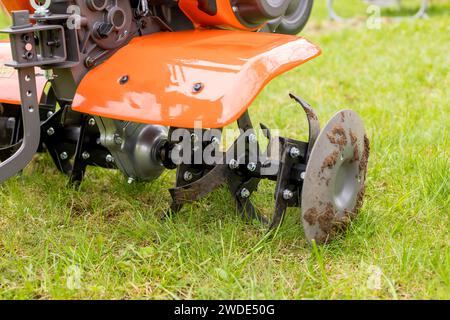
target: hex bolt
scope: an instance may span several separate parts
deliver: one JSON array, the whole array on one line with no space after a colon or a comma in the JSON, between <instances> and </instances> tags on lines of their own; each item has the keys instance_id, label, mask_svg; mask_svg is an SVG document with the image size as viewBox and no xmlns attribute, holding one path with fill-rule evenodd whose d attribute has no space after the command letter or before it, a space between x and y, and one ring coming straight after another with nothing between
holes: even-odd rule
<instances>
[{"instance_id":1,"label":"hex bolt","mask_svg":"<svg viewBox=\"0 0 450 320\"><path fill-rule=\"evenodd\" d=\"M112 163L114 162L114 157L112 155L108 154L105 159L107 161L105 162Z\"/></svg>"},{"instance_id":2,"label":"hex bolt","mask_svg":"<svg viewBox=\"0 0 450 320\"><path fill-rule=\"evenodd\" d=\"M61 153L60 156L61 159L64 160L68 159L68 153L64 151L64 152Z\"/></svg>"},{"instance_id":3,"label":"hex bolt","mask_svg":"<svg viewBox=\"0 0 450 320\"><path fill-rule=\"evenodd\" d=\"M127 75L122 76L119 80L119 84L121 85L125 85L129 80L129 76Z\"/></svg>"},{"instance_id":4,"label":"hex bolt","mask_svg":"<svg viewBox=\"0 0 450 320\"><path fill-rule=\"evenodd\" d=\"M184 181L188 182L192 180L193 179L193 175L190 171L186 171L183 176Z\"/></svg>"},{"instance_id":5,"label":"hex bolt","mask_svg":"<svg viewBox=\"0 0 450 320\"><path fill-rule=\"evenodd\" d=\"M253 162L249 162L251 163L248 163L247 168L250 172L254 172L256 170L257 166L257 164Z\"/></svg>"},{"instance_id":6,"label":"hex bolt","mask_svg":"<svg viewBox=\"0 0 450 320\"><path fill-rule=\"evenodd\" d=\"M306 173L304 170L302 173L301 171L300 177L303 181L304 180L306 175Z\"/></svg>"},{"instance_id":7,"label":"hex bolt","mask_svg":"<svg viewBox=\"0 0 450 320\"><path fill-rule=\"evenodd\" d=\"M240 194L241 197L244 198L248 198L250 195L250 191L246 188L242 188Z\"/></svg>"},{"instance_id":8,"label":"hex bolt","mask_svg":"<svg viewBox=\"0 0 450 320\"><path fill-rule=\"evenodd\" d=\"M220 139L216 137L214 137L211 139L211 143L215 145L219 145L220 143Z\"/></svg>"},{"instance_id":9,"label":"hex bolt","mask_svg":"<svg viewBox=\"0 0 450 320\"><path fill-rule=\"evenodd\" d=\"M194 93L198 93L203 89L204 85L201 83L195 83L193 87L193 91Z\"/></svg>"},{"instance_id":10,"label":"hex bolt","mask_svg":"<svg viewBox=\"0 0 450 320\"><path fill-rule=\"evenodd\" d=\"M283 192L283 199L285 200L289 200L293 198L294 194L291 190L287 189L286 188Z\"/></svg>"},{"instance_id":11,"label":"hex bolt","mask_svg":"<svg viewBox=\"0 0 450 320\"><path fill-rule=\"evenodd\" d=\"M47 135L51 136L54 135L55 131L53 127L49 127L51 128L48 128L47 133Z\"/></svg>"},{"instance_id":12,"label":"hex bolt","mask_svg":"<svg viewBox=\"0 0 450 320\"><path fill-rule=\"evenodd\" d=\"M96 122L94 118L90 118L88 121L88 125L92 127L93 126L95 126Z\"/></svg>"},{"instance_id":13,"label":"hex bolt","mask_svg":"<svg viewBox=\"0 0 450 320\"><path fill-rule=\"evenodd\" d=\"M199 138L197 134L193 133L191 135L191 141L195 143L199 141Z\"/></svg>"},{"instance_id":14,"label":"hex bolt","mask_svg":"<svg viewBox=\"0 0 450 320\"><path fill-rule=\"evenodd\" d=\"M239 166L239 164L237 160L233 159L232 159L229 164L229 168L233 170L237 169Z\"/></svg>"},{"instance_id":15,"label":"hex bolt","mask_svg":"<svg viewBox=\"0 0 450 320\"><path fill-rule=\"evenodd\" d=\"M123 141L122 137L118 134L114 134L114 141L117 145L121 145L123 142Z\"/></svg>"},{"instance_id":16,"label":"hex bolt","mask_svg":"<svg viewBox=\"0 0 450 320\"><path fill-rule=\"evenodd\" d=\"M250 134L248 138L250 143L253 144L257 142L257 138L255 134L251 133L253 134Z\"/></svg>"},{"instance_id":17,"label":"hex bolt","mask_svg":"<svg viewBox=\"0 0 450 320\"><path fill-rule=\"evenodd\" d=\"M293 158L298 158L301 154L300 150L296 147L292 147L289 152L290 156Z\"/></svg>"},{"instance_id":18,"label":"hex bolt","mask_svg":"<svg viewBox=\"0 0 450 320\"><path fill-rule=\"evenodd\" d=\"M85 161L86 160L90 158L90 154L86 151L82 153L82 157Z\"/></svg>"}]
</instances>

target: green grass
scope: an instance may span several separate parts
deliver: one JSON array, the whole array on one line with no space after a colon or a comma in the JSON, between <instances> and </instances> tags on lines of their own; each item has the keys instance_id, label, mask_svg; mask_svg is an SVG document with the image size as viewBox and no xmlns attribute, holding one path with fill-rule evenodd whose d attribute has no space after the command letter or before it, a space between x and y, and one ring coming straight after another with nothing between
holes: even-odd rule
<instances>
[{"instance_id":1,"label":"green grass","mask_svg":"<svg viewBox=\"0 0 450 320\"><path fill-rule=\"evenodd\" d=\"M251 108L255 118L291 137L306 137L304 116L287 97L289 91L300 94L314 106L323 122L341 108L353 108L363 117L372 145L365 205L346 233L326 247L311 248L304 238L298 209L289 210L287 219L276 235L267 238L260 227L246 224L238 217L227 190L218 190L203 201L187 207L171 219L160 219L170 200L167 190L173 182L173 172L152 183L128 186L120 174L91 168L79 190L66 188L67 179L55 170L47 156L39 156L23 173L0 185L0 298L83 298L157 299L161 298L278 299L282 298L345 299L450 299L450 214L450 136L450 29L449 4L433 1L429 20L384 21L380 30L368 30L363 21L357 19L342 25L327 21L324 3L316 2L313 19L302 34L322 47L322 56L273 81L263 92ZM269 212L273 204L273 184L265 184L254 202L261 211Z\"/></svg>"}]
</instances>

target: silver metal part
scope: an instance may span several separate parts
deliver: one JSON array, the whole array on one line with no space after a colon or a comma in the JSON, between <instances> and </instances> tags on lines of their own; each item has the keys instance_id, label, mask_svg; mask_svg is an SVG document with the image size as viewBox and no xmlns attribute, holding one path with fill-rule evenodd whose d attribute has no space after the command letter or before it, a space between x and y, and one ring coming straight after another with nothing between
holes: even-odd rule
<instances>
[{"instance_id":1,"label":"silver metal part","mask_svg":"<svg viewBox=\"0 0 450 320\"><path fill-rule=\"evenodd\" d=\"M184 181L188 182L192 180L193 179L193 175L190 171L186 171L183 176Z\"/></svg>"},{"instance_id":2,"label":"silver metal part","mask_svg":"<svg viewBox=\"0 0 450 320\"><path fill-rule=\"evenodd\" d=\"M238 162L236 161L238 160L233 159L231 161L230 159L229 168L233 170L234 170L238 168L239 166Z\"/></svg>"},{"instance_id":3,"label":"silver metal part","mask_svg":"<svg viewBox=\"0 0 450 320\"><path fill-rule=\"evenodd\" d=\"M293 198L294 194L291 190L287 189L286 188L283 192L283 199L285 200L289 200Z\"/></svg>"},{"instance_id":4,"label":"silver metal part","mask_svg":"<svg viewBox=\"0 0 450 320\"><path fill-rule=\"evenodd\" d=\"M52 136L55 132L55 131L53 127L49 127L51 128L48 128L47 133L47 135Z\"/></svg>"},{"instance_id":5,"label":"silver metal part","mask_svg":"<svg viewBox=\"0 0 450 320\"><path fill-rule=\"evenodd\" d=\"M301 154L300 150L296 147L292 147L289 152L290 156L293 158L298 158Z\"/></svg>"},{"instance_id":6,"label":"silver metal part","mask_svg":"<svg viewBox=\"0 0 450 320\"><path fill-rule=\"evenodd\" d=\"M246 188L242 188L241 192L240 193L241 197L244 198L248 198L250 195L250 191Z\"/></svg>"},{"instance_id":7,"label":"silver metal part","mask_svg":"<svg viewBox=\"0 0 450 320\"><path fill-rule=\"evenodd\" d=\"M254 172L255 171L257 167L256 163L252 162L250 162L249 164L248 162L247 168L250 172Z\"/></svg>"},{"instance_id":8,"label":"silver metal part","mask_svg":"<svg viewBox=\"0 0 450 320\"><path fill-rule=\"evenodd\" d=\"M335 234L337 228L345 226L352 217L356 215L362 203L369 147L365 134L363 122L356 112L349 110L344 110L337 113L326 125L314 144L307 166L302 190L301 205L303 224L306 236L310 241L314 239L318 243L328 242Z\"/></svg>"},{"instance_id":9,"label":"silver metal part","mask_svg":"<svg viewBox=\"0 0 450 320\"><path fill-rule=\"evenodd\" d=\"M122 121L105 118L97 117L96 122L99 128L101 135L100 140L102 145L106 147L111 153L110 162L114 161L118 168L128 177L143 181L150 181L159 177L164 170L162 163L159 157L159 150L161 146L167 139L168 131L166 127L161 126Z\"/></svg>"}]
</instances>

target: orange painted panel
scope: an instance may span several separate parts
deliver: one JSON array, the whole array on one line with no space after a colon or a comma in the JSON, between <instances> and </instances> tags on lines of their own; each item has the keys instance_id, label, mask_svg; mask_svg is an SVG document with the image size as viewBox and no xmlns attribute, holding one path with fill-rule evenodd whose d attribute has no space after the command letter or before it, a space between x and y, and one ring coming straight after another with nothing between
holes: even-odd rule
<instances>
[{"instance_id":1,"label":"orange painted panel","mask_svg":"<svg viewBox=\"0 0 450 320\"><path fill-rule=\"evenodd\" d=\"M4 66L4 63L7 62L12 61L12 56L10 47L9 42L0 40L0 103L4 103L15 104L20 105L21 102L18 78L18 74L16 70L12 68ZM42 92L46 82L46 80L43 73L40 69L36 69L37 93Z\"/></svg>"},{"instance_id":2,"label":"orange painted panel","mask_svg":"<svg viewBox=\"0 0 450 320\"><path fill-rule=\"evenodd\" d=\"M73 109L77 111L116 119L178 127L191 128L199 124L206 128L217 128L222 127L238 119L245 111L268 82L275 77L319 55L320 49L305 39L287 35L220 30L163 32L133 39L129 44L121 49L105 62L88 73L80 83L73 102ZM125 76L129 78L125 84L119 80ZM201 90L195 91L196 86Z\"/></svg>"},{"instance_id":3,"label":"orange painted panel","mask_svg":"<svg viewBox=\"0 0 450 320\"><path fill-rule=\"evenodd\" d=\"M30 0L0 0L0 2L3 6L7 12L9 12L17 10L29 10L31 13L35 11L34 10L31 6L30 4Z\"/></svg>"},{"instance_id":4,"label":"orange painted panel","mask_svg":"<svg viewBox=\"0 0 450 320\"><path fill-rule=\"evenodd\" d=\"M199 27L212 26L219 27L227 29L250 30L256 30L259 26L256 28L249 28L243 25L236 16L232 8L231 0L216 0L217 12L214 16L212 16L199 9L198 4L198 0L179 0L178 5L179 7L185 14L194 24L198 29Z\"/></svg>"}]
</instances>

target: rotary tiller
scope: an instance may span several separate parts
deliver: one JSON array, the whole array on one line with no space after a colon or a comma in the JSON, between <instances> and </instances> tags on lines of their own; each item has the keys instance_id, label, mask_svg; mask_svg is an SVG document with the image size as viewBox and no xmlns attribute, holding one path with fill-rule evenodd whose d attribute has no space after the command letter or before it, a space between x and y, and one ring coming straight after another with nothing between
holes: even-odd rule
<instances>
[{"instance_id":1,"label":"rotary tiller","mask_svg":"<svg viewBox=\"0 0 450 320\"><path fill-rule=\"evenodd\" d=\"M170 191L173 200L170 211L176 213L186 204L198 200L222 185L228 187L241 215L247 219L257 219L272 229L280 225L288 207L301 207L304 230L308 240L323 243L329 240L356 215L362 204L369 151L369 145L361 118L352 110L340 111L320 130L316 112L303 100L293 94L289 95L306 114L309 125L309 140L305 142L273 135L267 127L261 124L268 147L262 148L246 109L271 79L319 55L320 49L305 39L290 34L299 32L307 21L313 1L225 0L58 0L36 2L3 0L3 6L12 16L12 27L1 31L9 35L9 41L0 42L0 59L3 63L0 76L0 182L23 170L37 152L48 152L59 170L68 175L71 183L80 184L88 165L121 170L129 182L155 180L165 169L176 169L176 184ZM274 215L265 217L255 209L250 200L262 178L276 182ZM224 127L236 121L241 133L228 149L220 146Z\"/></svg>"}]
</instances>

